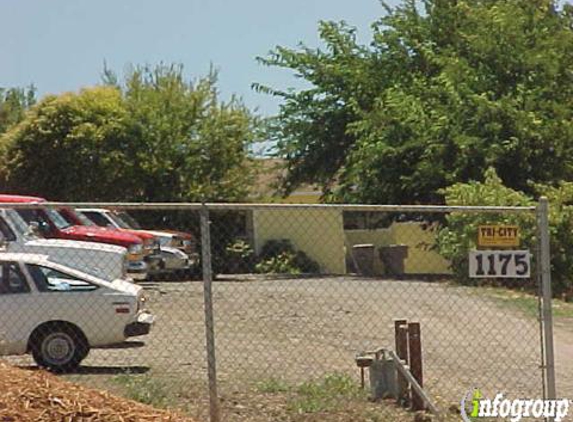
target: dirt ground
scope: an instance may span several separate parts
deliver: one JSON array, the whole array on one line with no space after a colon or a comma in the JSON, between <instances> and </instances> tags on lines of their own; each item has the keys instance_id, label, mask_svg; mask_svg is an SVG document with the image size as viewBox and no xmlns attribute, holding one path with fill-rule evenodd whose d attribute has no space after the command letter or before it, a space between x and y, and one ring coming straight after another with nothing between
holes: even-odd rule
<instances>
[{"instance_id":1,"label":"dirt ground","mask_svg":"<svg viewBox=\"0 0 573 422\"><path fill-rule=\"evenodd\" d=\"M214 282L214 297L219 388L225 411L230 415L229 420L247 420L240 415L249 414L249 420L281 420L269 412L278 397L259 387L280 381L281 385L297 385L333 374L345 374L358 382L359 374L354 362L357 353L383 347L393 349L393 319L402 318L421 323L424 360L424 383L430 395L444 407L457 404L468 389L479 388L487 395L502 391L508 396L542 397L540 334L538 321L519 306L505 306L479 293L479 289L451 286L445 283L351 278L267 279L243 277ZM204 314L202 284L198 282L159 282L145 284L149 299L148 307L157 317L157 323L150 335L141 339L144 345L134 341L131 348L92 351L79 374L71 378L88 383L107 382L127 370L133 374L160 378L181 398L188 398L194 402L185 410L199 419L206 418L207 404ZM559 395L573 398L573 325L559 321L555 332Z\"/></svg>"}]
</instances>

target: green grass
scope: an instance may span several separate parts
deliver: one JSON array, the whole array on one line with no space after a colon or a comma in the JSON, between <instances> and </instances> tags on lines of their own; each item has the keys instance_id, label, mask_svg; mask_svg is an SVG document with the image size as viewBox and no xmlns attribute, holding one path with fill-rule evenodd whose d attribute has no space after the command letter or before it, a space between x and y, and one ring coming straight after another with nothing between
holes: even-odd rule
<instances>
[{"instance_id":1,"label":"green grass","mask_svg":"<svg viewBox=\"0 0 573 422\"><path fill-rule=\"evenodd\" d=\"M291 398L287 404L287 411L298 414L305 413L332 412L338 409L346 402L361 398L366 399L366 393L362 390L356 382L346 375L334 373L330 374L319 380L306 382L300 385L294 389L295 395Z\"/></svg>"},{"instance_id":2,"label":"green grass","mask_svg":"<svg viewBox=\"0 0 573 422\"><path fill-rule=\"evenodd\" d=\"M503 288L485 287L478 287L476 291L499 302L504 307L509 307L521 311L531 318L538 318L539 314L538 305L538 298L528 293ZM554 317L559 318L573 319L573 303L569 303L558 299L553 299L552 304Z\"/></svg>"},{"instance_id":3,"label":"green grass","mask_svg":"<svg viewBox=\"0 0 573 422\"><path fill-rule=\"evenodd\" d=\"M256 384L256 391L260 393L270 394L285 393L290 391L291 387L285 382L279 379L275 378L271 378L266 380L261 381Z\"/></svg>"},{"instance_id":4,"label":"green grass","mask_svg":"<svg viewBox=\"0 0 573 422\"><path fill-rule=\"evenodd\" d=\"M116 384L124 391L124 396L132 400L158 408L166 408L170 407L172 394L167 388L165 384L151 375L122 374L116 376L111 380Z\"/></svg>"}]
</instances>

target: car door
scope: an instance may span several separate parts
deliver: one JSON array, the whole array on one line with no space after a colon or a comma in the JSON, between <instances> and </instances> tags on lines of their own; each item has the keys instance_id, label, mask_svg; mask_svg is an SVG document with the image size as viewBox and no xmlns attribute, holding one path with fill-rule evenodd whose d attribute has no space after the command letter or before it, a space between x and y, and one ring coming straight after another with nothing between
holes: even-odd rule
<instances>
[{"instance_id":1,"label":"car door","mask_svg":"<svg viewBox=\"0 0 573 422\"><path fill-rule=\"evenodd\" d=\"M28 339L32 331L38 323L34 316L35 312L30 312L37 304L34 303L34 293L29 282L22 271L20 265L16 262L2 262L0 265L0 354L4 355L13 354L21 354L25 353Z\"/></svg>"},{"instance_id":2,"label":"car door","mask_svg":"<svg viewBox=\"0 0 573 422\"><path fill-rule=\"evenodd\" d=\"M116 313L116 302L122 302L121 297L117 298L115 294L110 290L69 274L53 269L48 266L28 264L27 271L30 275L38 292L44 312L44 317L49 319L68 322L79 328L88 340L90 346L114 343L123 339L123 332L126 324L131 314Z\"/></svg>"}]
</instances>

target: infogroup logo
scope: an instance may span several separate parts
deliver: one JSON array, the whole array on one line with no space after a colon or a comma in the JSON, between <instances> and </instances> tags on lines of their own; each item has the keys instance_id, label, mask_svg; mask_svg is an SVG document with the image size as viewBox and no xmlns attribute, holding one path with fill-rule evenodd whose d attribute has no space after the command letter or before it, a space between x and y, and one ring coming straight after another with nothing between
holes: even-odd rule
<instances>
[{"instance_id":1,"label":"infogroup logo","mask_svg":"<svg viewBox=\"0 0 573 422\"><path fill-rule=\"evenodd\" d=\"M555 422L561 422L567 415L569 410L570 402L568 399L553 400L531 399L520 399L510 400L504 397L504 393L498 393L493 400L485 398L480 389L475 389L469 392L462 398L461 405L461 413L462 419L466 422L473 422L480 418L501 418L505 419L509 418L510 422L518 422L523 418L553 418Z\"/></svg>"}]
</instances>

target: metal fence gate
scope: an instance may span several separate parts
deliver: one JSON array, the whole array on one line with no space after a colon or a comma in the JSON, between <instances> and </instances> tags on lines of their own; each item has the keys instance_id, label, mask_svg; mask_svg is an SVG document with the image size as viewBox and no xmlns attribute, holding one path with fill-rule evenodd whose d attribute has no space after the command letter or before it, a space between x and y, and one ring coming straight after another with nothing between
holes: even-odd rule
<instances>
[{"instance_id":1,"label":"metal fence gate","mask_svg":"<svg viewBox=\"0 0 573 422\"><path fill-rule=\"evenodd\" d=\"M501 391L509 397L556 398L551 299L551 283L547 200L542 199L537 207L490 207L250 204L194 204L44 203L44 209L107 209L127 211L146 227L191 232L196 238L200 259L194 273L165 275L141 282L147 297L146 306L158 317L151 333L129 349L92 350L77 373L70 375L73 380L99 386L157 405L180 409L197 420L224 421L351 421L412 420L412 412L388 400L369 401L368 376L363 390L356 357L381 348L395 351L396 319L420 324L424 390L445 420L459 420L460 400L477 389L488 398ZM517 227L521 236L514 247L478 247L478 228L496 226ZM13 363L28 364L27 358L9 358ZM27 207L23 205L4 204L5 209Z\"/></svg>"}]
</instances>

